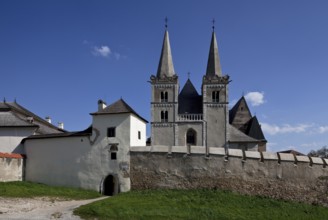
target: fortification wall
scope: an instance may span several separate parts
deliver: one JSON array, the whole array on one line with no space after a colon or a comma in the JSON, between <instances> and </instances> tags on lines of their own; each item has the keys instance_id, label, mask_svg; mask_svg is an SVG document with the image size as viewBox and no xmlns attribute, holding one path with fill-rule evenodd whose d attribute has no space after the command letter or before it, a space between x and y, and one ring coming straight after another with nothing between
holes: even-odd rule
<instances>
[{"instance_id":1,"label":"fortification wall","mask_svg":"<svg viewBox=\"0 0 328 220\"><path fill-rule=\"evenodd\" d=\"M205 147L190 146L189 150L186 146L175 146L171 147L163 146L149 146L147 147L131 147L130 151L131 161L130 172L132 189L176 188L190 189L195 188L215 188L226 189L240 192L244 194L260 195L283 199L301 201L318 204L322 204L328 206L328 159L323 159L304 156L295 156L291 154L246 151L231 149L226 154L223 148L209 148L209 156L205 156Z\"/></svg>"},{"instance_id":2,"label":"fortification wall","mask_svg":"<svg viewBox=\"0 0 328 220\"><path fill-rule=\"evenodd\" d=\"M23 179L24 164L24 160L23 156L19 154L7 153L0 153L0 182L17 181L22 181Z\"/></svg>"}]
</instances>

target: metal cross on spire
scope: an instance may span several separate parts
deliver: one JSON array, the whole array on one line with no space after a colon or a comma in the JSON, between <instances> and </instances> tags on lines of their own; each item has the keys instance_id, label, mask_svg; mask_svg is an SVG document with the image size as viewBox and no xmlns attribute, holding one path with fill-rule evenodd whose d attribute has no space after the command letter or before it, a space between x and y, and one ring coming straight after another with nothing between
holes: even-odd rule
<instances>
[{"instance_id":1,"label":"metal cross on spire","mask_svg":"<svg viewBox=\"0 0 328 220\"><path fill-rule=\"evenodd\" d=\"M190 74L192 73L188 72L187 75L188 73L188 79L190 79Z\"/></svg>"},{"instance_id":2,"label":"metal cross on spire","mask_svg":"<svg viewBox=\"0 0 328 220\"><path fill-rule=\"evenodd\" d=\"M214 33L215 25L215 19L213 17L212 22L212 27Z\"/></svg>"},{"instance_id":3,"label":"metal cross on spire","mask_svg":"<svg viewBox=\"0 0 328 220\"><path fill-rule=\"evenodd\" d=\"M166 15L165 20L165 29L167 29L168 25L168 19Z\"/></svg>"}]
</instances>

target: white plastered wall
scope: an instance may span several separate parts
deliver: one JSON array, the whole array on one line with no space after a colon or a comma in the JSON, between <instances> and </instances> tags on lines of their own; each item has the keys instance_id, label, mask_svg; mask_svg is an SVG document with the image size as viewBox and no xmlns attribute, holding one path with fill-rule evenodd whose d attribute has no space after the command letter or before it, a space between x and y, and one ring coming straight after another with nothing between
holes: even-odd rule
<instances>
[{"instance_id":1,"label":"white plastered wall","mask_svg":"<svg viewBox=\"0 0 328 220\"><path fill-rule=\"evenodd\" d=\"M38 139L27 139L24 143L27 157L26 166L26 181L38 182L53 185L78 187L100 191L102 187L102 183L108 175L113 175L118 181L117 191L124 192L130 190L130 157L129 152L130 144L130 140L134 138L139 139L136 131L140 130L143 134L141 139L134 143L145 143L145 131L146 133L145 123L136 118L130 114L107 114L103 115L93 115L93 132L91 136L66 137ZM116 137L107 137L107 128L116 127ZM111 159L111 147L117 144L117 160ZM131 135L131 132L136 133L136 136ZM131 129L132 126L137 128Z\"/></svg>"},{"instance_id":2,"label":"white plastered wall","mask_svg":"<svg viewBox=\"0 0 328 220\"><path fill-rule=\"evenodd\" d=\"M146 123L135 116L133 115L131 115L131 127L130 125L131 132L130 130L131 138L131 146L145 146L146 144ZM139 131L140 133L140 138L139 140L138 133Z\"/></svg>"},{"instance_id":3,"label":"white plastered wall","mask_svg":"<svg viewBox=\"0 0 328 220\"><path fill-rule=\"evenodd\" d=\"M8 152L20 153L20 154L24 153L23 150L22 146L20 144L23 138L34 134L35 128L31 127L4 127L0 128L0 152Z\"/></svg>"}]
</instances>

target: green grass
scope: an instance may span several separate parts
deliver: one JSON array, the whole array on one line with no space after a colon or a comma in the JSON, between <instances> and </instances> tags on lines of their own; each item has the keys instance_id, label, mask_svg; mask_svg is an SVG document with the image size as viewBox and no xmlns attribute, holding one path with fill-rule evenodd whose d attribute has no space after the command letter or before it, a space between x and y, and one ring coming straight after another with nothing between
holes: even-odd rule
<instances>
[{"instance_id":1,"label":"green grass","mask_svg":"<svg viewBox=\"0 0 328 220\"><path fill-rule=\"evenodd\" d=\"M95 191L78 189L74 188L64 187L59 187L47 186L47 185L28 182L0 182L0 197L18 197L22 198L43 197L50 197L68 200L71 199L77 200L86 199L98 198L101 195Z\"/></svg>"},{"instance_id":2,"label":"green grass","mask_svg":"<svg viewBox=\"0 0 328 220\"><path fill-rule=\"evenodd\" d=\"M74 214L78 215L85 219L157 219L252 219L298 219L327 219L328 213L328 208L299 203L282 201L259 197L239 195L231 192L215 190L148 190L146 191L133 191L126 193L122 193L116 196L90 204L82 206L74 211Z\"/></svg>"}]
</instances>

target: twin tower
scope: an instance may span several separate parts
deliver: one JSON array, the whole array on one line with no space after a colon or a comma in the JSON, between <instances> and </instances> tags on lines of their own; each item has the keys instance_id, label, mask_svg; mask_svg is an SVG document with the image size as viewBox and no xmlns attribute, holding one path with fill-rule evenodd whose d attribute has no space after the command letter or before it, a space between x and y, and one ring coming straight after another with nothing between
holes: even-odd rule
<instances>
[{"instance_id":1,"label":"twin tower","mask_svg":"<svg viewBox=\"0 0 328 220\"><path fill-rule=\"evenodd\" d=\"M223 76L219 59L218 46L215 33L213 28L206 72L202 80L201 94L199 95L189 78L180 92L178 77L175 72L172 57L168 30L165 31L163 44L156 77L153 75L150 77L152 90L151 104L151 145L180 146L192 145L208 147L226 147L229 142L229 122L228 93L229 75Z\"/></svg>"}]
</instances>

